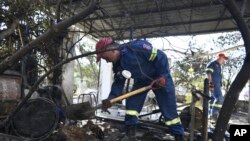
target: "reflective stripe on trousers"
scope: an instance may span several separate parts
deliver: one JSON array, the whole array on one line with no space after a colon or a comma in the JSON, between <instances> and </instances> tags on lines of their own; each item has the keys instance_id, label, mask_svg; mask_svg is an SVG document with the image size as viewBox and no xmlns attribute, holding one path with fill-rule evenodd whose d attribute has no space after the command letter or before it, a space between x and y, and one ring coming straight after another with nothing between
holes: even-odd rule
<instances>
[{"instance_id":1,"label":"reflective stripe on trousers","mask_svg":"<svg viewBox=\"0 0 250 141\"><path fill-rule=\"evenodd\" d=\"M135 110L126 110L126 115L134 116L138 117L139 115L139 113Z\"/></svg>"},{"instance_id":2,"label":"reflective stripe on trousers","mask_svg":"<svg viewBox=\"0 0 250 141\"><path fill-rule=\"evenodd\" d=\"M222 107L222 104L211 104L211 107L215 107L220 108Z\"/></svg>"},{"instance_id":3,"label":"reflective stripe on trousers","mask_svg":"<svg viewBox=\"0 0 250 141\"><path fill-rule=\"evenodd\" d=\"M165 122L165 125L169 126L174 125L178 123L181 123L180 118L178 117L176 118L175 118L171 120Z\"/></svg>"}]
</instances>

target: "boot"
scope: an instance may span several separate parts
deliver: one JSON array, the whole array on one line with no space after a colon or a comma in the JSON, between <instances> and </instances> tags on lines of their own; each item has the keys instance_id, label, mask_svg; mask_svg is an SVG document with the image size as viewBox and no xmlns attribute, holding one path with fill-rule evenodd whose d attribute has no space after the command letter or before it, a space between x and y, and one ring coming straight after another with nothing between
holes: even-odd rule
<instances>
[{"instance_id":1,"label":"boot","mask_svg":"<svg viewBox=\"0 0 250 141\"><path fill-rule=\"evenodd\" d=\"M176 134L175 137L175 141L185 141L184 135Z\"/></svg>"},{"instance_id":2,"label":"boot","mask_svg":"<svg viewBox=\"0 0 250 141\"><path fill-rule=\"evenodd\" d=\"M134 125L130 125L126 126L126 135L120 140L123 141L136 141L136 126Z\"/></svg>"}]
</instances>

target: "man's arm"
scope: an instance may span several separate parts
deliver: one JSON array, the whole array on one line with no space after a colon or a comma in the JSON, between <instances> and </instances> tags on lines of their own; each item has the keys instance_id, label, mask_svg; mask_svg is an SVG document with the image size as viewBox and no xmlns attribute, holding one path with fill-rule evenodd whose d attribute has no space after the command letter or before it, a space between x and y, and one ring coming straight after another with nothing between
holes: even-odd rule
<instances>
[{"instance_id":1,"label":"man's arm","mask_svg":"<svg viewBox=\"0 0 250 141\"><path fill-rule=\"evenodd\" d=\"M108 99L112 99L122 94L123 89L125 82L126 79L122 79L118 78L120 79L115 79L111 87L111 89Z\"/></svg>"},{"instance_id":2,"label":"man's arm","mask_svg":"<svg viewBox=\"0 0 250 141\"><path fill-rule=\"evenodd\" d=\"M211 81L212 83L212 78L211 73L207 73L207 77L210 83Z\"/></svg>"},{"instance_id":3,"label":"man's arm","mask_svg":"<svg viewBox=\"0 0 250 141\"><path fill-rule=\"evenodd\" d=\"M165 53L159 50L158 49L155 60L154 61L154 65L156 70L157 70L160 77L164 77L166 79L170 76L170 72L168 59Z\"/></svg>"},{"instance_id":4,"label":"man's arm","mask_svg":"<svg viewBox=\"0 0 250 141\"><path fill-rule=\"evenodd\" d=\"M214 68L213 65L214 67L213 63L210 63L207 67L206 71L208 80L209 80L209 88L212 93L214 90L214 85L212 77L212 73L214 72Z\"/></svg>"},{"instance_id":5,"label":"man's arm","mask_svg":"<svg viewBox=\"0 0 250 141\"><path fill-rule=\"evenodd\" d=\"M209 81L209 82L213 82L212 77L212 73L214 72L214 68L213 65L214 67L213 63L210 63L207 67L206 69L207 77Z\"/></svg>"},{"instance_id":6,"label":"man's arm","mask_svg":"<svg viewBox=\"0 0 250 141\"><path fill-rule=\"evenodd\" d=\"M112 105L110 101L112 99L122 94L122 92L125 82L126 79L121 75L118 75L117 72L114 76L114 81L111 87L111 90L107 99L102 100L102 107L104 111L108 111L106 110L112 106Z\"/></svg>"}]
</instances>

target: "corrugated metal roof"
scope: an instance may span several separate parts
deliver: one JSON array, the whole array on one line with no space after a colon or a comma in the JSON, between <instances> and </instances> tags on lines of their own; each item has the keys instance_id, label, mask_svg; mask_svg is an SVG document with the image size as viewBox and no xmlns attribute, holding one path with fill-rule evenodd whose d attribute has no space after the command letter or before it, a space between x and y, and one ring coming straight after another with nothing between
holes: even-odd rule
<instances>
[{"instance_id":1,"label":"corrugated metal roof","mask_svg":"<svg viewBox=\"0 0 250 141\"><path fill-rule=\"evenodd\" d=\"M237 30L236 24L229 12L221 2L220 0L100 0L99 7L95 12L81 22L82 28L91 35L97 38L107 36L111 36L116 39L144 38L153 37L197 34L219 32ZM239 7L242 11L246 21L250 26L250 3L243 0L236 0Z\"/></svg>"}]
</instances>

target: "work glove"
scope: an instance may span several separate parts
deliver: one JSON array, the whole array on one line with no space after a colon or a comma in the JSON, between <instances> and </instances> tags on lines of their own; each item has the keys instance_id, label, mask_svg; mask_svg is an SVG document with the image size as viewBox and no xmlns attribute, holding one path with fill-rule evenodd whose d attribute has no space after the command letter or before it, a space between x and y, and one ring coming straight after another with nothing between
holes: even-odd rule
<instances>
[{"instance_id":1,"label":"work glove","mask_svg":"<svg viewBox=\"0 0 250 141\"><path fill-rule=\"evenodd\" d=\"M166 79L163 77L161 77L157 79L152 81L151 83L152 89L159 89L160 88L165 87L166 83Z\"/></svg>"},{"instance_id":2,"label":"work glove","mask_svg":"<svg viewBox=\"0 0 250 141\"><path fill-rule=\"evenodd\" d=\"M112 105L109 99L105 99L103 100L102 101L102 107L103 111L108 111L106 110L112 106Z\"/></svg>"}]
</instances>

